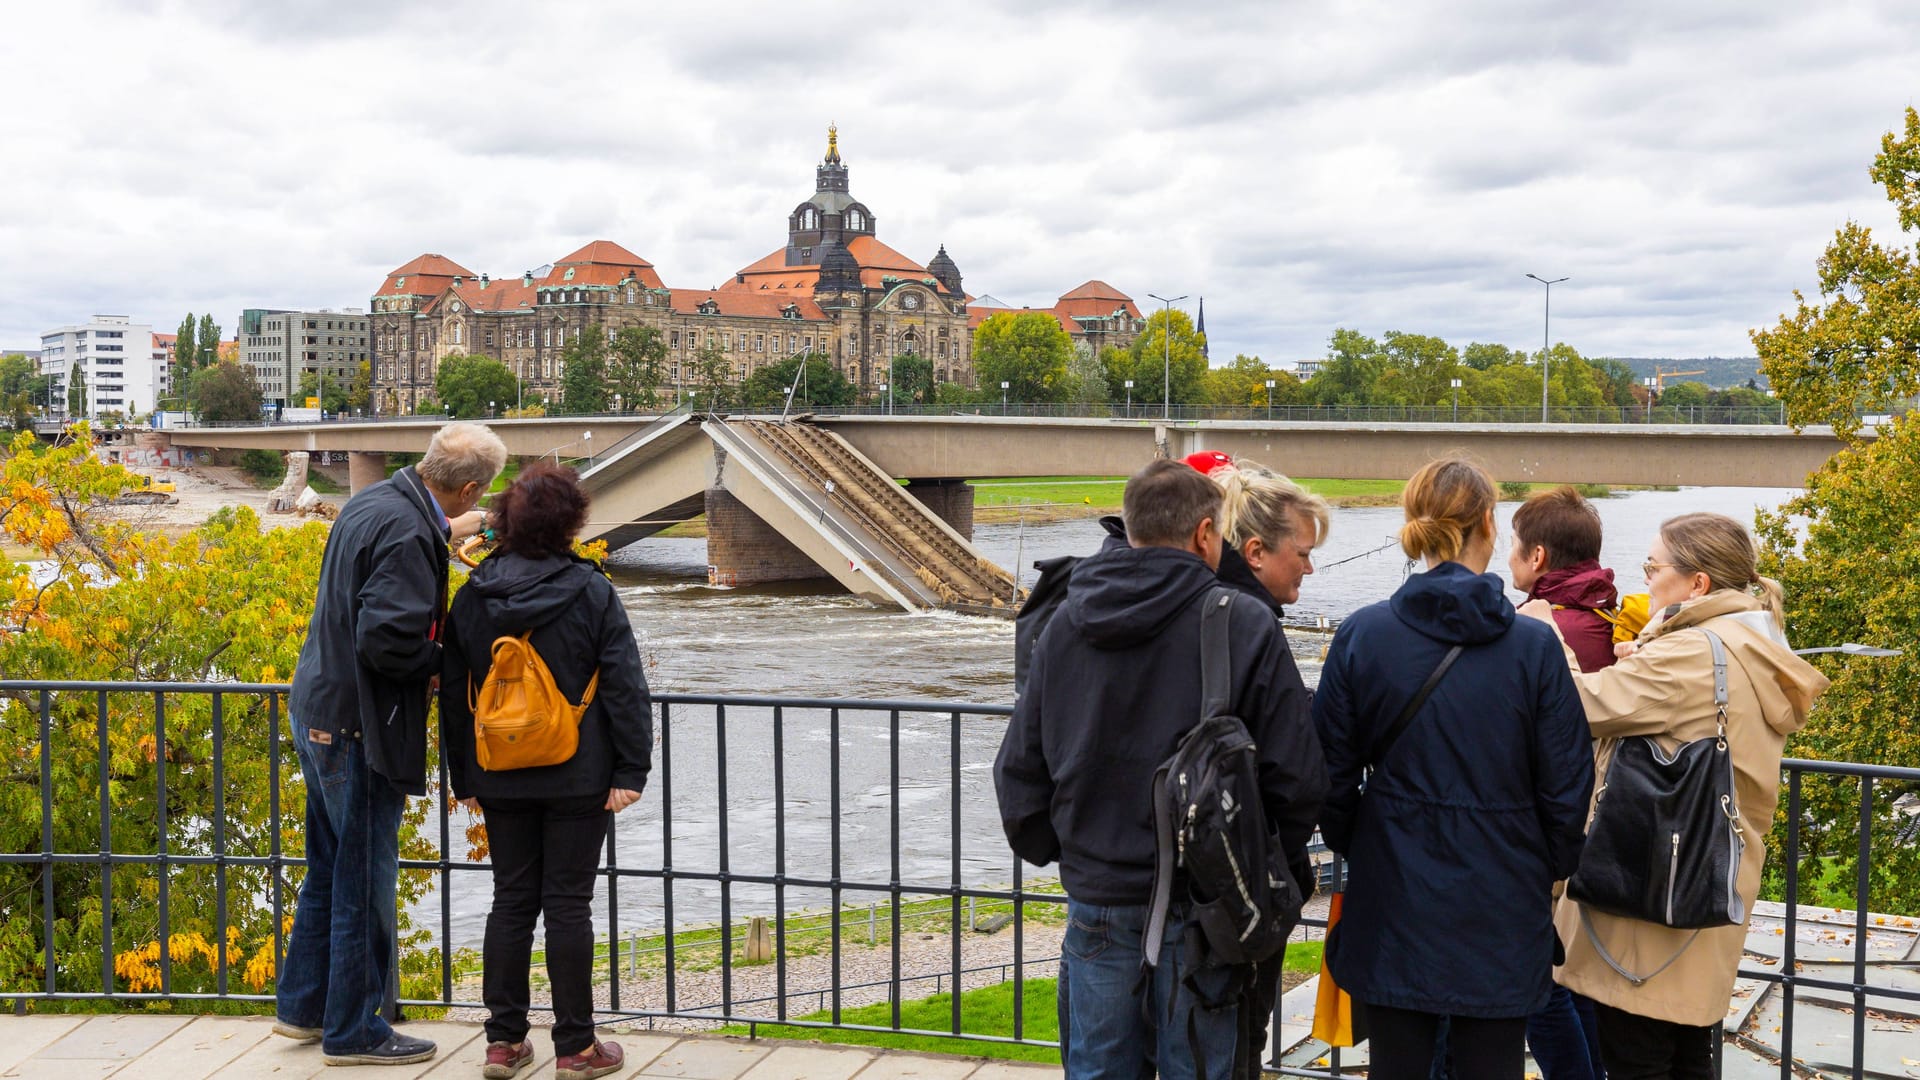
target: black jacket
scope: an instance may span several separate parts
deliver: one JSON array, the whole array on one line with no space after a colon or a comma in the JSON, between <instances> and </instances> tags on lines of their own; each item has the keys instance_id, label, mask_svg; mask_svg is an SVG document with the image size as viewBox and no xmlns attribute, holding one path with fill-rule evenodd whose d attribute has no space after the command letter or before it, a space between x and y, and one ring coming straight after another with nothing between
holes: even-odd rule
<instances>
[{"instance_id":1,"label":"black jacket","mask_svg":"<svg viewBox=\"0 0 1920 1080\"><path fill-rule=\"evenodd\" d=\"M455 597L448 621L440 710L443 752L454 797L558 799L602 794L613 788L643 791L651 768L652 734L651 703L634 634L615 588L595 564L576 557L531 559L503 552L481 562ZM523 634L531 628L531 643L552 673L559 690L577 705L596 669L600 672L595 698L582 717L577 753L565 762L547 766L492 772L481 770L476 758L469 690L482 686L491 664L492 643L499 637Z\"/></svg>"},{"instance_id":2,"label":"black jacket","mask_svg":"<svg viewBox=\"0 0 1920 1080\"><path fill-rule=\"evenodd\" d=\"M1328 942L1328 962L1340 986L1365 1002L1424 1012L1492 1018L1521 1016L1545 1006L1553 961L1552 890L1578 863L1593 776L1589 730L1561 645L1546 623L1517 616L1498 577L1447 563L1409 578L1389 601L1367 606L1343 621L1333 640L1312 707L1333 787L1321 820L1326 843L1352 860L1342 919ZM1373 774L1362 797L1358 786L1372 746L1455 642L1467 647Z\"/></svg>"},{"instance_id":3,"label":"black jacket","mask_svg":"<svg viewBox=\"0 0 1920 1080\"><path fill-rule=\"evenodd\" d=\"M1075 568L1066 604L1039 638L1026 693L1019 700L995 764L995 780L1003 826L1015 852L1034 865L1057 862L1068 894L1081 902L1136 906L1149 901L1155 845L1151 815L1150 776L1201 716L1199 601L1219 582L1203 562L1189 553L1167 548L1121 548L1090 557ZM1233 707L1257 742L1262 798L1297 875L1305 873L1304 849L1327 787L1323 761L1309 718L1308 696L1276 622L1266 609L1237 601L1232 611Z\"/></svg>"},{"instance_id":4,"label":"black jacket","mask_svg":"<svg viewBox=\"0 0 1920 1080\"><path fill-rule=\"evenodd\" d=\"M1259 580L1241 554L1229 543L1223 546L1220 563L1216 573L1221 584L1231 587L1257 600L1268 608L1276 619L1284 615L1283 607Z\"/></svg>"},{"instance_id":5,"label":"black jacket","mask_svg":"<svg viewBox=\"0 0 1920 1080\"><path fill-rule=\"evenodd\" d=\"M426 727L431 677L440 671L441 647L437 639L447 595L448 528L444 515L410 466L352 496L333 525L325 547L314 610L293 678L288 707L307 727L339 739L363 738L369 767L404 794L424 795L426 774Z\"/></svg>"}]
</instances>

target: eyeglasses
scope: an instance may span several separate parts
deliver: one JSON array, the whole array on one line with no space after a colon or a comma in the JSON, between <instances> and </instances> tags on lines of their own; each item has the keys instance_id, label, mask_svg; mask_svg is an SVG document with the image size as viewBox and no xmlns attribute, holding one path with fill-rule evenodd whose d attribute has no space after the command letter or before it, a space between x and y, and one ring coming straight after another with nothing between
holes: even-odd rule
<instances>
[{"instance_id":1,"label":"eyeglasses","mask_svg":"<svg viewBox=\"0 0 1920 1080\"><path fill-rule=\"evenodd\" d=\"M1678 568L1678 564L1668 563L1659 563L1651 561L1647 561L1642 564L1643 578L1649 579L1653 576L1656 569L1663 568Z\"/></svg>"}]
</instances>

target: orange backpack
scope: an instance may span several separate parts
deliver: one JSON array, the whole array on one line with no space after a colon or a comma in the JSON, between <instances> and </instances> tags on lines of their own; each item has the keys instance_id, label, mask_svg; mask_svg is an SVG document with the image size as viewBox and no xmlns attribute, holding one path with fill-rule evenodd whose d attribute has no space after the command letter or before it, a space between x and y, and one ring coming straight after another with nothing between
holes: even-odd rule
<instances>
[{"instance_id":1,"label":"orange backpack","mask_svg":"<svg viewBox=\"0 0 1920 1080\"><path fill-rule=\"evenodd\" d=\"M475 753L481 769L488 771L502 771L550 765L568 761L577 751L579 725L597 690L598 670L593 675L578 706L573 705L559 689L546 663L530 643L531 630L520 636L501 636L493 642L491 668L477 692L469 675L469 699L474 719Z\"/></svg>"}]
</instances>

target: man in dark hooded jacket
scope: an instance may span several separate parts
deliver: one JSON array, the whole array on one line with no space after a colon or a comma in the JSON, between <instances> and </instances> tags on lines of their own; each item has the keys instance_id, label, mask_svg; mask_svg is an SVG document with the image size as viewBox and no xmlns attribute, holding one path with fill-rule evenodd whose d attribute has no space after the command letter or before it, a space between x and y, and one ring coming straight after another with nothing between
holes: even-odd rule
<instances>
[{"instance_id":1,"label":"man in dark hooded jacket","mask_svg":"<svg viewBox=\"0 0 1920 1080\"><path fill-rule=\"evenodd\" d=\"M1063 1055L1068 1077L1153 1072L1176 1080L1194 1076L1197 1049L1211 1078L1226 1077L1234 1064L1237 1018L1232 1010L1191 1010L1199 1048L1189 1044L1185 1008L1169 1023L1181 970L1176 956L1186 913L1178 902L1170 912L1165 948L1150 982L1140 983L1143 930L1151 892L1155 846L1150 790L1153 772L1201 717L1200 600L1217 586L1219 486L1179 462L1155 461L1130 478L1123 499L1128 548L1104 551L1076 566L1065 604L1039 638L1030 675L996 761L995 780L1004 827L1015 852L1037 866L1057 861L1069 899L1069 926L1063 946ZM1327 783L1306 694L1271 612L1247 603L1231 608L1232 712L1244 720L1257 746L1262 801L1292 863L1308 841ZM1225 995L1232 973L1220 968L1199 975L1207 996Z\"/></svg>"},{"instance_id":2,"label":"man in dark hooded jacket","mask_svg":"<svg viewBox=\"0 0 1920 1080\"><path fill-rule=\"evenodd\" d=\"M290 726L306 787L306 868L278 984L275 1032L302 1042L320 1041L328 1064L403 1064L428 1059L436 1051L433 1042L400 1035L380 1013L395 1001L397 835L406 796L426 793L426 716L432 682L441 669L440 631L447 604L448 543L479 531L478 500L503 466L507 450L496 435L481 425L450 424L436 433L423 460L352 496L332 527L323 557L315 606L288 697Z\"/></svg>"}]
</instances>

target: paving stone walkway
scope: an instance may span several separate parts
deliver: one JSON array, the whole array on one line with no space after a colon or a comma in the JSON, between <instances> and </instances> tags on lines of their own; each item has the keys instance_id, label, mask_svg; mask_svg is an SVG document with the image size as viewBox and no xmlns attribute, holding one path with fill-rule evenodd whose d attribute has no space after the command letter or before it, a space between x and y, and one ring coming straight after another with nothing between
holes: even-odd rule
<instances>
[{"instance_id":1,"label":"paving stone walkway","mask_svg":"<svg viewBox=\"0 0 1920 1080\"><path fill-rule=\"evenodd\" d=\"M405 1080L479 1077L487 1044L479 1025L431 1022L404 1024L404 1033L437 1041L440 1053L430 1061L408 1066L326 1067L317 1044L301 1045L271 1034L271 1020L259 1018L134 1015L0 1016L0 1077L75 1080L110 1077L120 1080L247 1080L268 1076L279 1080ZM700 1080L1057 1080L1058 1067L777 1041L642 1033L613 1033L626 1052L627 1067L613 1077L666 1077ZM553 1052L543 1030L535 1032L536 1062L521 1080L552 1078Z\"/></svg>"}]
</instances>

